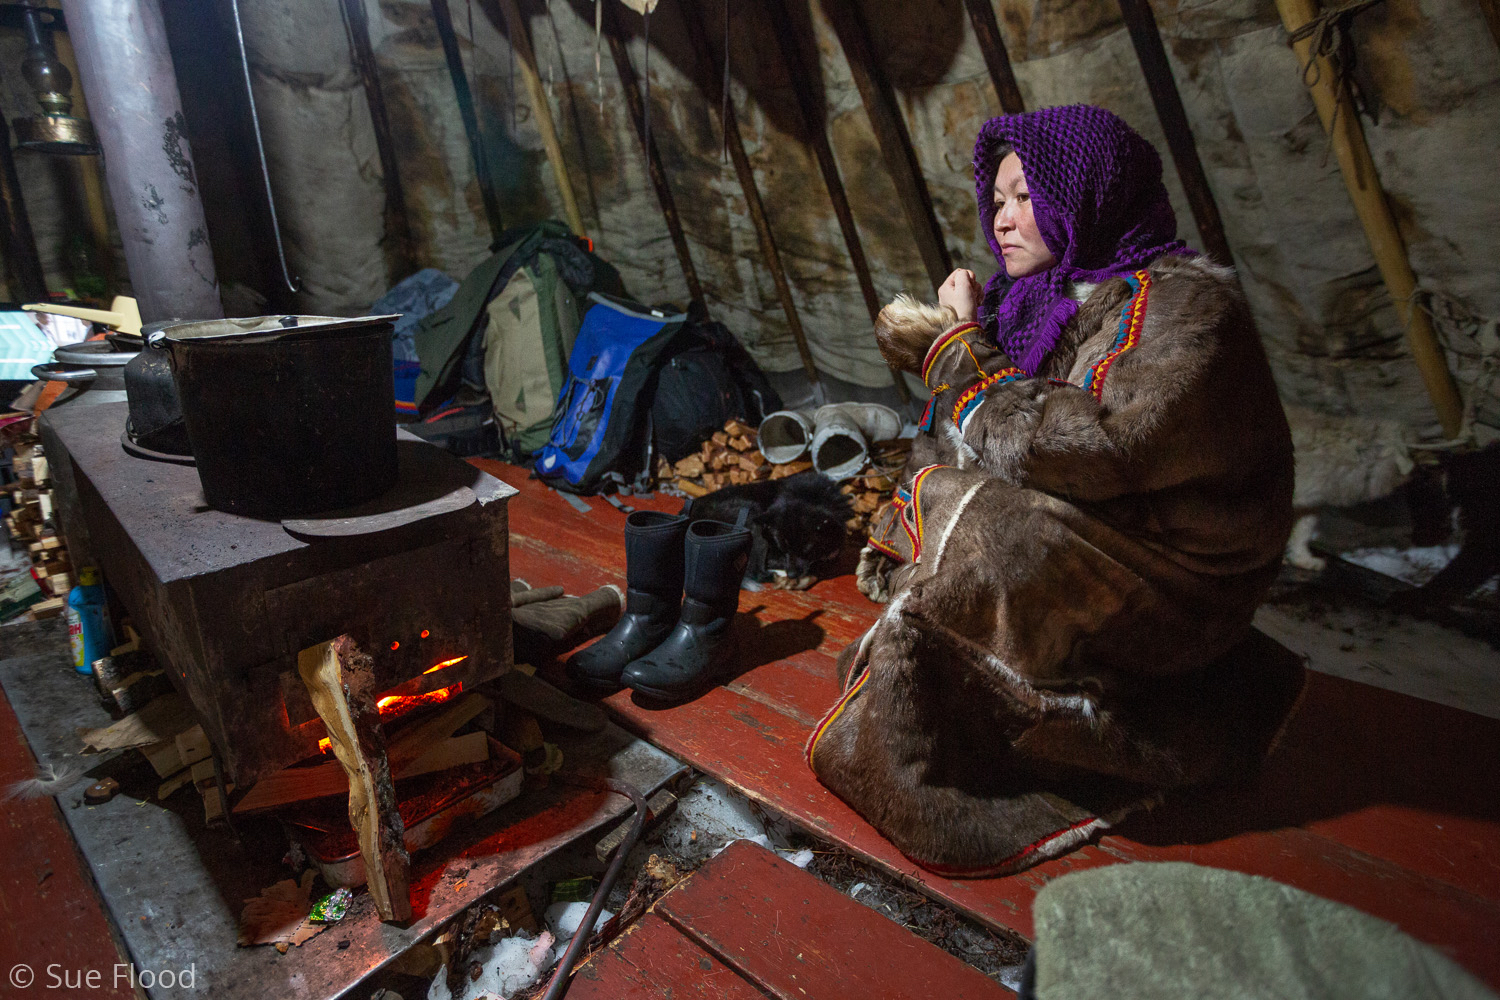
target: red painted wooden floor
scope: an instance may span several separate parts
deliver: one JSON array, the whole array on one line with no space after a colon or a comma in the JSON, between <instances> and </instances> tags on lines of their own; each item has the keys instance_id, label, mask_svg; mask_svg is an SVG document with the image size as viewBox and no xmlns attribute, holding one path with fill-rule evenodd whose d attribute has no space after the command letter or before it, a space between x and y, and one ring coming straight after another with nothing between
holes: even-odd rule
<instances>
[{"instance_id":1,"label":"red painted wooden floor","mask_svg":"<svg viewBox=\"0 0 1500 1000\"><path fill-rule=\"evenodd\" d=\"M663 896L638 923L580 968L568 991L569 1000L642 1000L661 997L707 997L754 1000L769 996L782 1000L929 1000L1001 1000L1015 995L952 956L757 845L740 840Z\"/></svg>"},{"instance_id":2,"label":"red painted wooden floor","mask_svg":"<svg viewBox=\"0 0 1500 1000\"><path fill-rule=\"evenodd\" d=\"M116 966L123 962L93 882L51 797L0 803L0 931L0 997L83 995L109 1000L128 1000L135 996L127 970L117 985ZM35 776L36 763L9 702L0 691L0 795L11 783ZM70 982L82 990L64 989ZM97 979L83 978L95 971Z\"/></svg>"},{"instance_id":3,"label":"red painted wooden floor","mask_svg":"<svg viewBox=\"0 0 1500 1000\"><path fill-rule=\"evenodd\" d=\"M1451 956L1493 986L1500 986L1500 767L1500 722L1314 672L1303 706L1259 783L1251 790L1175 796L1152 813L1129 821L1114 834L1063 858L1015 876L983 880L950 880L927 874L900 855L861 818L817 783L802 758L810 728L837 696L833 658L873 622L878 608L858 593L848 572L803 592L743 592L740 607L742 665L737 676L692 703L667 709L644 708L623 691L604 702L622 723L658 745L800 824L988 924L1031 936L1030 900L1047 880L1072 870L1125 861L1179 860L1266 876L1387 919ZM622 514L597 497L587 499L593 510L582 514L514 466L475 462L522 491L510 504L512 572L536 585L567 584L571 593L623 580ZM681 502L660 497L643 505L675 512Z\"/></svg>"}]
</instances>

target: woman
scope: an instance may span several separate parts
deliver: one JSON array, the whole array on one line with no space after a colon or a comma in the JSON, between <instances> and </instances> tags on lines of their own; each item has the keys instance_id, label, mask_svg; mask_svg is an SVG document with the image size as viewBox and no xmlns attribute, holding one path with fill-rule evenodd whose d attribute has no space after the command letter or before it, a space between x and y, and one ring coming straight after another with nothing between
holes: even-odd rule
<instances>
[{"instance_id":1,"label":"woman","mask_svg":"<svg viewBox=\"0 0 1500 1000\"><path fill-rule=\"evenodd\" d=\"M981 292L971 271L955 271L931 308L901 297L882 313L875 332L886 360L923 378L934 394L901 485L861 557L860 589L890 604L878 623L844 654L846 692L813 734L808 760L821 779L922 865L951 874L998 874L1061 852L1165 788L1248 773L1267 751L1302 687L1298 660L1249 626L1274 576L1291 526L1292 454L1289 433L1265 356L1233 275L1180 243L1155 150L1115 115L1077 105L991 119L977 137L975 169L980 215L1002 269Z\"/></svg>"}]
</instances>

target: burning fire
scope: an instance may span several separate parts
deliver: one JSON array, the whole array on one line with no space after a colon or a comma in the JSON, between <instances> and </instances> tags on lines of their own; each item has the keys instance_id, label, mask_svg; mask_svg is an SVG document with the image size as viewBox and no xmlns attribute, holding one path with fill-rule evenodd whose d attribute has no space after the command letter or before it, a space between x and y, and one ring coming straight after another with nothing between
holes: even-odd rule
<instances>
[{"instance_id":1,"label":"burning fire","mask_svg":"<svg viewBox=\"0 0 1500 1000\"><path fill-rule=\"evenodd\" d=\"M380 699L377 703L377 708L383 722L403 715L420 707L445 703L463 692L462 681L450 686L421 694L408 696L392 695ZM424 671L424 675L431 674L468 659L466 655L440 662ZM331 751L331 738L325 737L319 740L319 752L326 754Z\"/></svg>"}]
</instances>

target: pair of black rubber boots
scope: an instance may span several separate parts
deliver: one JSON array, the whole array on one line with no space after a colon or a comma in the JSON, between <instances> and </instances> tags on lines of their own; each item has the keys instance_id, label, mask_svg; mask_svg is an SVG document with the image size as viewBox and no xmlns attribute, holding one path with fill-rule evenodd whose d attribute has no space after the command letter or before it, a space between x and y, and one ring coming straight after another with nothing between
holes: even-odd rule
<instances>
[{"instance_id":1,"label":"pair of black rubber boots","mask_svg":"<svg viewBox=\"0 0 1500 1000\"><path fill-rule=\"evenodd\" d=\"M608 634L567 661L568 674L579 686L595 694L607 694L625 686L656 700L676 701L693 695L713 679L715 665L721 661L729 626L737 608L741 580L746 569L752 538L742 516L736 525L650 511L635 511L628 516L625 529L627 584L624 614Z\"/></svg>"}]
</instances>

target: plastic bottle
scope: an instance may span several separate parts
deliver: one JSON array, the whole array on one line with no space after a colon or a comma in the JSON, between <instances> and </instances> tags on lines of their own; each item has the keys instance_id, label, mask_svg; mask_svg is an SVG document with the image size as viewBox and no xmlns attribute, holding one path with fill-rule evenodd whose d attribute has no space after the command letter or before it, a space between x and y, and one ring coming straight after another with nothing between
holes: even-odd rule
<instances>
[{"instance_id":1,"label":"plastic bottle","mask_svg":"<svg viewBox=\"0 0 1500 1000\"><path fill-rule=\"evenodd\" d=\"M79 570L78 582L69 593L67 616L74 668L80 673L91 675L94 660L107 655L110 648L110 633L107 608L103 586L100 582L98 570L93 567L84 567Z\"/></svg>"}]
</instances>

